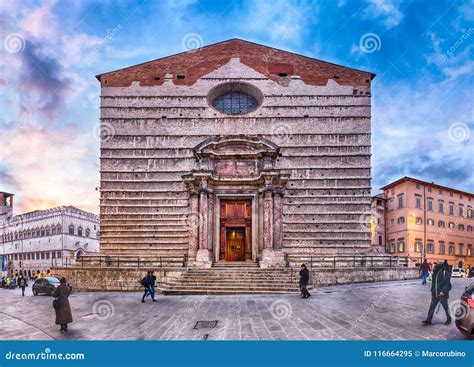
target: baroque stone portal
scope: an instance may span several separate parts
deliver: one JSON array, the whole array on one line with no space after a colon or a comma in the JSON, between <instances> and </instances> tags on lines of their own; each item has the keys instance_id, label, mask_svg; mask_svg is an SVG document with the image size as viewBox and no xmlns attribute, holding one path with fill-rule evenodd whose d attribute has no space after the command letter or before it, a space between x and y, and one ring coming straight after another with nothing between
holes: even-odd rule
<instances>
[{"instance_id":1,"label":"baroque stone portal","mask_svg":"<svg viewBox=\"0 0 474 367\"><path fill-rule=\"evenodd\" d=\"M283 261L282 246L282 200L289 175L281 173L274 165L279 153L279 147L268 140L258 136L222 136L204 140L193 150L196 161L196 168L182 177L189 191L190 221L190 236L189 259L199 265L210 266L213 261L226 260L230 261L259 260L262 267L281 265Z\"/></svg>"}]
</instances>

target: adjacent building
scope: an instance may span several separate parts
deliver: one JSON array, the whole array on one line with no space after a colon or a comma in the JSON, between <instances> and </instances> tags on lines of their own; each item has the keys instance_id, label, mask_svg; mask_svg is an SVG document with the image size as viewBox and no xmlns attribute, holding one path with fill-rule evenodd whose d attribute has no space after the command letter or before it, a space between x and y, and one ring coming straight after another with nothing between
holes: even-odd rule
<instances>
[{"instance_id":1,"label":"adjacent building","mask_svg":"<svg viewBox=\"0 0 474 367\"><path fill-rule=\"evenodd\" d=\"M473 248L474 244L474 223L473 214L474 194L409 177L404 177L383 187L383 198L373 197L373 201L381 200L380 205L385 199L385 248L388 253L398 256L407 256L411 258L411 264L419 263L425 257L431 262L447 259L451 266L467 269L471 268L474 264Z\"/></svg>"},{"instance_id":2,"label":"adjacent building","mask_svg":"<svg viewBox=\"0 0 474 367\"><path fill-rule=\"evenodd\" d=\"M386 251L385 219L386 203L384 194L379 194L373 197L372 196L371 215L371 223L370 221L372 235L371 248L372 253L385 253Z\"/></svg>"},{"instance_id":3,"label":"adjacent building","mask_svg":"<svg viewBox=\"0 0 474 367\"><path fill-rule=\"evenodd\" d=\"M62 206L45 210L39 210L19 215L13 215L13 194L0 192L0 252L5 258L4 264L6 272L10 275L18 272L30 276L37 273L46 272L54 266L67 266L74 265L76 259L85 254L95 254L99 252L99 220L98 216L71 206Z\"/></svg>"},{"instance_id":4,"label":"adjacent building","mask_svg":"<svg viewBox=\"0 0 474 367\"><path fill-rule=\"evenodd\" d=\"M101 145L101 252L108 254L187 256L191 263L206 265L220 261L259 261L262 267L283 264L284 255L306 254L310 255L367 254L371 248L370 229L360 225L361 214L371 212L371 82L374 74L237 39L233 39L195 50L162 58L100 75L102 140Z\"/></svg>"}]
</instances>

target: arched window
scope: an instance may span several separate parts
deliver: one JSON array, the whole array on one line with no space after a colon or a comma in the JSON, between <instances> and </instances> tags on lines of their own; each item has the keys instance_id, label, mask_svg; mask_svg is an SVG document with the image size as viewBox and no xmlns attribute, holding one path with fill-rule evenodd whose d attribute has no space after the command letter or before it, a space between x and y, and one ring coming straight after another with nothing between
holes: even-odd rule
<instances>
[{"instance_id":1,"label":"arched window","mask_svg":"<svg viewBox=\"0 0 474 367\"><path fill-rule=\"evenodd\" d=\"M61 225L58 224L56 228L57 234L61 234L62 230L62 229Z\"/></svg>"},{"instance_id":2,"label":"arched window","mask_svg":"<svg viewBox=\"0 0 474 367\"><path fill-rule=\"evenodd\" d=\"M85 232L85 236L88 237L90 236L90 229L88 228L86 228Z\"/></svg>"},{"instance_id":3,"label":"arched window","mask_svg":"<svg viewBox=\"0 0 474 367\"><path fill-rule=\"evenodd\" d=\"M69 233L70 235L74 235L74 225L70 224L72 225L69 225Z\"/></svg>"},{"instance_id":4,"label":"arched window","mask_svg":"<svg viewBox=\"0 0 474 367\"><path fill-rule=\"evenodd\" d=\"M77 234L77 235L82 237L83 233L83 228L82 227L78 227Z\"/></svg>"},{"instance_id":5,"label":"arched window","mask_svg":"<svg viewBox=\"0 0 474 367\"><path fill-rule=\"evenodd\" d=\"M79 260L83 254L83 251L82 250L78 250L76 253L76 260Z\"/></svg>"}]
</instances>

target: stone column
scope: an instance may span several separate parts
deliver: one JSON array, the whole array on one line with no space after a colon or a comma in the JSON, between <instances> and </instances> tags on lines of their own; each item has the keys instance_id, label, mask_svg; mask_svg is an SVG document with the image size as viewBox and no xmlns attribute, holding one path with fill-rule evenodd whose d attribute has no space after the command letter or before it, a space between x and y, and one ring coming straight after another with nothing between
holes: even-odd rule
<instances>
[{"instance_id":1,"label":"stone column","mask_svg":"<svg viewBox=\"0 0 474 367\"><path fill-rule=\"evenodd\" d=\"M263 238L264 218L264 206L263 193L259 191L258 196L258 203L257 207L258 217L258 245L259 255L263 249L264 240Z\"/></svg>"},{"instance_id":2,"label":"stone column","mask_svg":"<svg viewBox=\"0 0 474 367\"><path fill-rule=\"evenodd\" d=\"M208 213L208 244L207 248L212 252L214 243L213 238L214 240L214 215L215 199L215 195L211 192L208 197L208 204L209 208Z\"/></svg>"},{"instance_id":3,"label":"stone column","mask_svg":"<svg viewBox=\"0 0 474 367\"><path fill-rule=\"evenodd\" d=\"M208 194L206 190L201 190L199 200L199 249L207 249L208 245L207 240L208 242Z\"/></svg>"},{"instance_id":4,"label":"stone column","mask_svg":"<svg viewBox=\"0 0 474 367\"><path fill-rule=\"evenodd\" d=\"M211 267L213 261L210 259L208 247L208 223L209 219L208 204L208 192L207 188L203 187L200 189L199 204L199 249L197 252L195 265L203 267Z\"/></svg>"},{"instance_id":5,"label":"stone column","mask_svg":"<svg viewBox=\"0 0 474 367\"><path fill-rule=\"evenodd\" d=\"M195 260L198 249L199 243L199 236L198 238L199 230L199 210L198 212L199 204L199 198L197 192L190 192L189 204L190 206L190 211L188 223L189 227L189 246L188 255L190 260Z\"/></svg>"},{"instance_id":6,"label":"stone column","mask_svg":"<svg viewBox=\"0 0 474 367\"><path fill-rule=\"evenodd\" d=\"M276 192L274 196L273 219L274 226L273 237L273 244L274 244L273 248L276 250L280 250L282 247L282 196L281 192Z\"/></svg>"},{"instance_id":7,"label":"stone column","mask_svg":"<svg viewBox=\"0 0 474 367\"><path fill-rule=\"evenodd\" d=\"M264 229L263 227L264 235L264 249L273 249L273 195L271 190L266 190L264 193Z\"/></svg>"}]
</instances>

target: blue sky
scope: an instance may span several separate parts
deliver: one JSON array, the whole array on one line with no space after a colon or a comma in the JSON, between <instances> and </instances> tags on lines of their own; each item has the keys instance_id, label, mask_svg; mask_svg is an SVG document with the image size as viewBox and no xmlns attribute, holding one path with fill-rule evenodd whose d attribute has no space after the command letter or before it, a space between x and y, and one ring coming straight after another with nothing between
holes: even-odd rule
<instances>
[{"instance_id":1,"label":"blue sky","mask_svg":"<svg viewBox=\"0 0 474 367\"><path fill-rule=\"evenodd\" d=\"M99 84L93 75L209 44L236 37L348 66L367 70L378 74L373 82L373 192L390 181L407 175L472 192L474 185L473 165L474 147L474 0L444 1L379 0L289 1L272 0L240 1L67 1L23 1L1 0L0 5L0 35L2 39L0 65L0 189L15 193L19 212L63 204L72 204L97 213L99 177L99 144L98 140Z\"/></svg>"}]
</instances>

